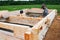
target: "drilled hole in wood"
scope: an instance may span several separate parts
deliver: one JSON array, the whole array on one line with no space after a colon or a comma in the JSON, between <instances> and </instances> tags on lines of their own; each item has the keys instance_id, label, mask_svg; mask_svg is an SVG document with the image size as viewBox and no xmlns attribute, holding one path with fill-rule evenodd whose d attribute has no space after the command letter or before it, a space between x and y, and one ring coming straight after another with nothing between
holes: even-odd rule
<instances>
[{"instance_id":1,"label":"drilled hole in wood","mask_svg":"<svg viewBox=\"0 0 60 40\"><path fill-rule=\"evenodd\" d=\"M2 14L0 17L1 18L3 18Z\"/></svg>"},{"instance_id":2,"label":"drilled hole in wood","mask_svg":"<svg viewBox=\"0 0 60 40\"><path fill-rule=\"evenodd\" d=\"M44 23L47 24L49 22L47 21Z\"/></svg>"},{"instance_id":3,"label":"drilled hole in wood","mask_svg":"<svg viewBox=\"0 0 60 40\"><path fill-rule=\"evenodd\" d=\"M5 19L8 20L9 20L9 16L8 18Z\"/></svg>"},{"instance_id":4,"label":"drilled hole in wood","mask_svg":"<svg viewBox=\"0 0 60 40\"><path fill-rule=\"evenodd\" d=\"M49 25L50 20L48 18L46 22L44 23L48 25Z\"/></svg>"},{"instance_id":5,"label":"drilled hole in wood","mask_svg":"<svg viewBox=\"0 0 60 40\"><path fill-rule=\"evenodd\" d=\"M9 18L10 17L6 18L6 22L9 22Z\"/></svg>"},{"instance_id":6,"label":"drilled hole in wood","mask_svg":"<svg viewBox=\"0 0 60 40\"><path fill-rule=\"evenodd\" d=\"M40 29L41 30L44 28L41 26Z\"/></svg>"}]
</instances>

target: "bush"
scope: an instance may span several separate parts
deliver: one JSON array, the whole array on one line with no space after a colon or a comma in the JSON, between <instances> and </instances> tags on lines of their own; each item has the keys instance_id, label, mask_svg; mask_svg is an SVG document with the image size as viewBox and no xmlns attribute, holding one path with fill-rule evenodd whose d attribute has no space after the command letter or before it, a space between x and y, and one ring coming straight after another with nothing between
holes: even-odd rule
<instances>
[{"instance_id":1,"label":"bush","mask_svg":"<svg viewBox=\"0 0 60 40\"><path fill-rule=\"evenodd\" d=\"M58 4L59 6L60 2L60 1L0 1L0 5L28 5L39 4L46 3L44 4L49 4L53 5L54 4Z\"/></svg>"}]
</instances>

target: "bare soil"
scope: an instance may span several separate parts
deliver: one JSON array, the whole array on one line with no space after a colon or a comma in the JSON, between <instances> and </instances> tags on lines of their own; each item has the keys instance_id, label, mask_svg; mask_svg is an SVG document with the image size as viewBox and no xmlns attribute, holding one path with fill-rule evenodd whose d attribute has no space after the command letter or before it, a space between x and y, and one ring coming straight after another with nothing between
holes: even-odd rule
<instances>
[{"instance_id":1,"label":"bare soil","mask_svg":"<svg viewBox=\"0 0 60 40\"><path fill-rule=\"evenodd\" d=\"M52 24L47 33L45 38L43 39L46 40L60 40L60 16L57 16L54 20Z\"/></svg>"}]
</instances>

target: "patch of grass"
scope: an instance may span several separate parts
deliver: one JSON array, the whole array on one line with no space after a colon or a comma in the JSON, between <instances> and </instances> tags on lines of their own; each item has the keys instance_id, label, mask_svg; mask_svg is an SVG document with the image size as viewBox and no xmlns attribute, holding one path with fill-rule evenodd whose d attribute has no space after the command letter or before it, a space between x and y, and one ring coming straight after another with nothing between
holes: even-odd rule
<instances>
[{"instance_id":1,"label":"patch of grass","mask_svg":"<svg viewBox=\"0 0 60 40\"><path fill-rule=\"evenodd\" d=\"M11 10L9 11L15 10L19 10L27 8L41 8L41 5L12 5L8 6L0 6L0 10ZM58 11L58 13L60 13L60 5L48 5L46 6L50 9L57 9ZM59 14L59 15L60 15L60 14Z\"/></svg>"}]
</instances>

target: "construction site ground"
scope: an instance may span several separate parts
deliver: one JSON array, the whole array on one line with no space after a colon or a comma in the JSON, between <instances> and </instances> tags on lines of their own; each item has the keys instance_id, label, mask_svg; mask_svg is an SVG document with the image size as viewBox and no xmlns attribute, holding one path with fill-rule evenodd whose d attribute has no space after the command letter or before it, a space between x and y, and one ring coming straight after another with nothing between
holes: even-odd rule
<instances>
[{"instance_id":1,"label":"construction site ground","mask_svg":"<svg viewBox=\"0 0 60 40\"><path fill-rule=\"evenodd\" d=\"M54 20L52 24L47 33L45 38L43 39L46 40L60 40L60 16L57 16Z\"/></svg>"}]
</instances>

